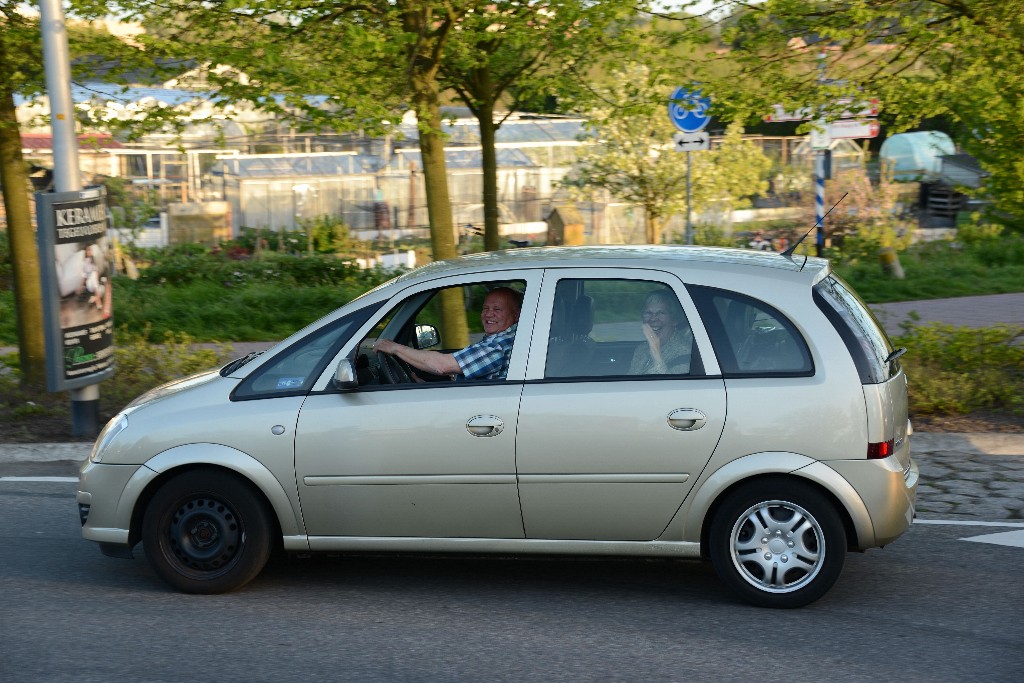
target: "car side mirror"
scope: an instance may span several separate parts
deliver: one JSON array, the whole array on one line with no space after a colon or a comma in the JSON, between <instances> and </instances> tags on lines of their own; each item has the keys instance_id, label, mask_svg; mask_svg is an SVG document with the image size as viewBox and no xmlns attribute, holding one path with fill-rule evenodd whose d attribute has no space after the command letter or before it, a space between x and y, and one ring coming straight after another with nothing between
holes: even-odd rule
<instances>
[{"instance_id":1,"label":"car side mirror","mask_svg":"<svg viewBox=\"0 0 1024 683\"><path fill-rule=\"evenodd\" d=\"M336 389L347 390L358 388L358 380L354 365L350 359L344 358L339 361L332 379L332 384Z\"/></svg>"},{"instance_id":2,"label":"car side mirror","mask_svg":"<svg viewBox=\"0 0 1024 683\"><path fill-rule=\"evenodd\" d=\"M424 324L415 325L416 343L418 349L427 349L436 346L440 343L440 337L437 328L432 325Z\"/></svg>"}]
</instances>

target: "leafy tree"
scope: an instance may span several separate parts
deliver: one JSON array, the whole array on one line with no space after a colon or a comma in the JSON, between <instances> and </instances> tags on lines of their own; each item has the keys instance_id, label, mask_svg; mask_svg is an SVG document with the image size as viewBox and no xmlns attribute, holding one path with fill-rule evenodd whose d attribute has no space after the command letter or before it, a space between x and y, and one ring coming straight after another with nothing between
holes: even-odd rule
<instances>
[{"instance_id":1,"label":"leafy tree","mask_svg":"<svg viewBox=\"0 0 1024 683\"><path fill-rule=\"evenodd\" d=\"M588 124L595 136L592 147L583 152L567 184L581 194L588 188L604 188L614 197L643 207L645 216L645 236L648 243L661 243L664 220L686 209L686 160L674 150L672 141L675 130L668 117L666 108L673 86L665 75L634 64L615 73L615 87L602 91L607 105L592 112ZM700 211L714 206L729 209L742 207L747 198L765 191L771 162L755 144L743 140L741 127L737 124L730 127L724 140L715 150L692 155L690 210Z\"/></svg>"},{"instance_id":2,"label":"leafy tree","mask_svg":"<svg viewBox=\"0 0 1024 683\"><path fill-rule=\"evenodd\" d=\"M633 0L591 2L584 0L548 0L544 2L523 2L519 0L500 0L464 17L453 35L441 64L443 78L478 119L482 153L484 219L484 249L499 249L497 181L496 133L508 116L534 102L557 93L565 96L578 92L588 78L588 70L609 53L622 52L622 31L633 22L639 4ZM497 114L497 106L504 104L504 114Z\"/></svg>"},{"instance_id":3,"label":"leafy tree","mask_svg":"<svg viewBox=\"0 0 1024 683\"><path fill-rule=\"evenodd\" d=\"M22 382L31 386L44 386L46 377L45 346L43 332L41 278L31 217L27 168L23 159L19 125L17 120L14 97L16 93L38 92L42 82L41 45L38 21L19 12L20 3L1 0L0 5L0 182L6 213L16 304L18 341Z\"/></svg>"},{"instance_id":4,"label":"leafy tree","mask_svg":"<svg viewBox=\"0 0 1024 683\"><path fill-rule=\"evenodd\" d=\"M241 0L225 4L190 0L154 5L147 0L124 0L118 4L145 25L148 32L139 39L149 54L182 61L192 59L199 65L206 102L219 107L254 107L287 119L302 129L381 133L410 109L417 115L434 259L457 256L444 153L441 112L443 86L439 74L441 60L452 33L470 12L487 6L483 1L408 0L330 1ZM455 293L446 300L444 323L452 339L468 338L462 304ZM158 113L151 120L156 126L166 121Z\"/></svg>"},{"instance_id":5,"label":"leafy tree","mask_svg":"<svg viewBox=\"0 0 1024 683\"><path fill-rule=\"evenodd\" d=\"M41 278L29 199L30 185L24 160L14 98L15 94L30 97L45 92L45 77L38 17L24 3L11 0L0 0L0 185L6 210L16 302L19 351L22 383L33 387L45 385L46 372L45 346L43 328ZM104 30L87 24L68 22L69 45L73 56L82 56L84 51L93 55L112 55L124 50L124 45ZM91 70L95 64L89 60L81 60L72 75ZM72 3L72 10L84 4L92 4L91 0L79 0Z\"/></svg>"},{"instance_id":6,"label":"leafy tree","mask_svg":"<svg viewBox=\"0 0 1024 683\"><path fill-rule=\"evenodd\" d=\"M741 113L764 115L772 104L813 108L830 118L838 115L840 97L879 97L888 127L892 132L913 128L929 117L943 117L957 125L956 141L991 173L985 188L1002 220L1024 227L1024 166L1018 153L1024 143L1024 119L1019 106L1024 97L1024 8L1023 0L913 0L843 0L839 1L773 0L757 2L715 2L714 10L732 13L723 36L733 49L721 58L732 66L728 77L717 79L713 86L717 96Z\"/></svg>"}]
</instances>

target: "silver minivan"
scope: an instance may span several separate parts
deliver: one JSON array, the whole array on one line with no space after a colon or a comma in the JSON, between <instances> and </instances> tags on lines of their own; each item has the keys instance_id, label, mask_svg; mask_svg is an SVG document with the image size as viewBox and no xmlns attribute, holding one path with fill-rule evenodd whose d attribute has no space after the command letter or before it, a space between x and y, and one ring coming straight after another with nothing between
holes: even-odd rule
<instances>
[{"instance_id":1,"label":"silver minivan","mask_svg":"<svg viewBox=\"0 0 1024 683\"><path fill-rule=\"evenodd\" d=\"M801 607L823 596L839 577L847 551L884 546L901 535L912 522L919 471L910 454L906 379L896 350L868 309L823 259L733 249L648 247L551 247L476 254L407 271L268 349L154 389L134 401L106 424L82 470L77 498L84 534L110 556L129 557L140 542L154 571L174 588L196 594L234 590L257 577L275 546L288 553L345 552L552 554L709 559L724 584L742 600L768 607ZM424 372L374 348L380 339L448 354L482 338L481 301L497 287L516 292L522 303L502 377L473 380Z\"/></svg>"}]
</instances>

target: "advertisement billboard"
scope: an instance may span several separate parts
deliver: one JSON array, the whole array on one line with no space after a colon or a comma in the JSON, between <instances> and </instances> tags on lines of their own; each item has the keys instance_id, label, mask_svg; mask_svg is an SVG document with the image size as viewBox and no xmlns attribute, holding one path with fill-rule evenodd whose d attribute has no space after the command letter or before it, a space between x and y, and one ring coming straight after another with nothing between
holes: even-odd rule
<instances>
[{"instance_id":1,"label":"advertisement billboard","mask_svg":"<svg viewBox=\"0 0 1024 683\"><path fill-rule=\"evenodd\" d=\"M41 275L47 366L47 388L51 391L75 389L101 381L113 374L112 254L108 237L108 223L105 189L92 186L81 191L36 193L37 238Z\"/></svg>"}]
</instances>

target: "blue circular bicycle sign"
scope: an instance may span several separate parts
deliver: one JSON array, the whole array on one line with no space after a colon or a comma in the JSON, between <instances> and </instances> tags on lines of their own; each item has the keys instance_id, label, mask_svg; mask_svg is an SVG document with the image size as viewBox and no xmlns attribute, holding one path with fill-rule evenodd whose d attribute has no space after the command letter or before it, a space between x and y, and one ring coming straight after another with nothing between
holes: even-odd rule
<instances>
[{"instance_id":1,"label":"blue circular bicycle sign","mask_svg":"<svg viewBox=\"0 0 1024 683\"><path fill-rule=\"evenodd\" d=\"M674 90L669 100L668 109L669 118L678 129L685 133L692 133L701 131L706 127L712 117L707 113L711 103L710 98L702 96L700 90L690 90L685 87L681 86Z\"/></svg>"}]
</instances>

